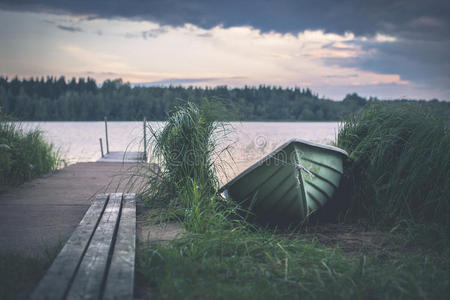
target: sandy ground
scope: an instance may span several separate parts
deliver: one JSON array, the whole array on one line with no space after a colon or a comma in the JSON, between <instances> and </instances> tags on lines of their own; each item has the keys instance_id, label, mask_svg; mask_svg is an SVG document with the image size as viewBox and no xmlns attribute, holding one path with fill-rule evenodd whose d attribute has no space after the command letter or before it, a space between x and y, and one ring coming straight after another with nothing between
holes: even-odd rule
<instances>
[{"instance_id":1,"label":"sandy ground","mask_svg":"<svg viewBox=\"0 0 450 300\"><path fill-rule=\"evenodd\" d=\"M0 194L0 253L17 253L29 255L41 255L46 248L53 248L65 243L82 218L96 194L108 192L130 192L126 185L126 176L135 168L136 164L130 163L92 162L94 163L79 163L65 168L45 177L36 179L26 183L5 193Z\"/></svg>"}]
</instances>

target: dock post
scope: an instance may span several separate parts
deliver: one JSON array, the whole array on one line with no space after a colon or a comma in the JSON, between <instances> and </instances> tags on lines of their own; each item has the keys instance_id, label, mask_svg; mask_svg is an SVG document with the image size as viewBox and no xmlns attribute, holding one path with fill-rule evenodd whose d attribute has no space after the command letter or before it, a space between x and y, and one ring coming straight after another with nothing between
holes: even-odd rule
<instances>
[{"instance_id":1,"label":"dock post","mask_svg":"<svg viewBox=\"0 0 450 300\"><path fill-rule=\"evenodd\" d=\"M106 115L104 118L105 126L106 143L106 153L109 154L109 149L108 134L107 119Z\"/></svg>"},{"instance_id":2,"label":"dock post","mask_svg":"<svg viewBox=\"0 0 450 300\"><path fill-rule=\"evenodd\" d=\"M100 145L101 155L102 159L104 157L103 148L102 142L102 138L99 138Z\"/></svg>"},{"instance_id":3,"label":"dock post","mask_svg":"<svg viewBox=\"0 0 450 300\"><path fill-rule=\"evenodd\" d=\"M144 143L144 151L143 156L144 162L147 162L147 148L146 131L146 118L144 117L143 123L143 127Z\"/></svg>"}]
</instances>

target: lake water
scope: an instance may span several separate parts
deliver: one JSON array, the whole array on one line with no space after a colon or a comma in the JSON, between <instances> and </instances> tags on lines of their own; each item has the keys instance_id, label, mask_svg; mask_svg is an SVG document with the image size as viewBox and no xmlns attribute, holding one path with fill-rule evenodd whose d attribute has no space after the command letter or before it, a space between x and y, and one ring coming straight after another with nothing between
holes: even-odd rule
<instances>
[{"instance_id":1,"label":"lake water","mask_svg":"<svg viewBox=\"0 0 450 300\"><path fill-rule=\"evenodd\" d=\"M232 159L228 156L221 157L231 165L226 168L227 177L233 177L283 143L292 138L297 138L325 144L333 143L337 135L339 123L335 122L231 122L229 127L231 131L227 136L225 141L221 146L229 146ZM64 160L69 164L80 162L97 161L100 157L99 137L103 139L104 150L106 153L105 138L105 129L104 122L23 122L24 129L39 128L43 131L45 138L59 150ZM143 122L108 122L109 147L110 151L138 151L143 149ZM150 126L156 129L163 127L164 122L148 122Z\"/></svg>"}]
</instances>

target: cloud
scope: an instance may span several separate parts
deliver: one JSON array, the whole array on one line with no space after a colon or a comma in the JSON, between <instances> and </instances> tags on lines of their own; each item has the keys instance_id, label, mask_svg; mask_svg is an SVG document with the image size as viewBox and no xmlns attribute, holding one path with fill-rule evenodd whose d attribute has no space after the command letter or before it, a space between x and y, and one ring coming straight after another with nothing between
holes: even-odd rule
<instances>
[{"instance_id":1,"label":"cloud","mask_svg":"<svg viewBox=\"0 0 450 300\"><path fill-rule=\"evenodd\" d=\"M71 45L60 45L59 48L73 59L75 59L78 63L78 68L87 67L92 67L101 68L104 70L114 70L115 73L117 69L118 70L123 72L129 70L129 66L124 62L121 56L99 51L89 49L84 47L80 47ZM106 72L113 72L111 71L103 71Z\"/></svg>"},{"instance_id":2,"label":"cloud","mask_svg":"<svg viewBox=\"0 0 450 300\"><path fill-rule=\"evenodd\" d=\"M163 25L180 26L189 23L204 28L211 28L221 24L225 27L240 26L248 25L263 31L289 32L294 33L308 29L315 30L322 29L326 32L342 33L352 32L359 36L368 35L374 35L378 32L404 36L420 36L424 38L439 38L450 34L450 2L446 0L382 0L374 1L344 0L340 1L330 0L303 1L295 0L259 0L243 1L231 0L227 1L217 0L169 0L165 1L155 0L146 1L136 0L119 1L101 0L96 1L88 0L69 1L49 0L0 0L0 8L12 10L53 12L85 16L89 18L138 18L144 20L153 21Z\"/></svg>"},{"instance_id":3,"label":"cloud","mask_svg":"<svg viewBox=\"0 0 450 300\"><path fill-rule=\"evenodd\" d=\"M78 27L68 26L61 25L57 25L57 29L58 28L64 31L73 32L80 32L84 31L82 29Z\"/></svg>"},{"instance_id":4,"label":"cloud","mask_svg":"<svg viewBox=\"0 0 450 300\"><path fill-rule=\"evenodd\" d=\"M417 76L402 71L418 71L425 65L424 71L430 73L437 71L439 76L448 71L447 66L450 62L449 52L440 49L450 49L450 0L380 0L372 1L350 0L317 0L313 1L303 0L251 0L247 1L237 0L165 0L125 0L96 0L61 1L57 0L0 0L0 9L36 12L51 12L59 14L70 14L85 20L126 18L132 20L146 20L160 24L161 28L144 31L129 32L124 34L127 38L154 38L167 32L167 26L180 27L191 24L204 29L211 29L216 27L231 28L239 26L248 26L264 32L290 33L295 35L306 30L313 32L321 30L326 33L344 34L351 33L358 37L372 38L381 43L392 43L392 45L377 45L369 43L353 44L353 53L335 44L317 54L324 58L335 59L339 65L349 65L372 71L382 69L398 71L403 78L410 79ZM437 70L433 62L429 65L425 62L431 54L445 66ZM354 59L361 54L360 49L366 50L370 46L374 51L375 55ZM61 30L77 31L77 27L64 26ZM210 38L210 33L204 32L199 37ZM414 68L401 64L413 62ZM398 58L395 52L402 52L403 58ZM349 53L351 57L339 57Z\"/></svg>"},{"instance_id":5,"label":"cloud","mask_svg":"<svg viewBox=\"0 0 450 300\"><path fill-rule=\"evenodd\" d=\"M194 78L179 78L165 79L157 81L149 82L133 83L132 86L140 86L144 87L157 86L167 86L171 85L173 86L191 84L200 83L204 83L216 81L220 81L232 79L245 79L245 77L236 76L234 77L220 78L216 77Z\"/></svg>"},{"instance_id":6,"label":"cloud","mask_svg":"<svg viewBox=\"0 0 450 300\"><path fill-rule=\"evenodd\" d=\"M358 76L358 74L349 74L347 75L327 75L324 77L329 78L357 78Z\"/></svg>"},{"instance_id":7,"label":"cloud","mask_svg":"<svg viewBox=\"0 0 450 300\"><path fill-rule=\"evenodd\" d=\"M413 41L403 39L394 43L388 42L384 43L372 42L350 41L346 43L358 45L362 50L360 55L352 57L340 57L324 58L326 64L349 68L354 68L374 72L381 74L399 74L403 80L412 81L422 86L431 85L441 89L449 90L450 82L450 62L448 49L450 49L450 40L434 41Z\"/></svg>"},{"instance_id":8,"label":"cloud","mask_svg":"<svg viewBox=\"0 0 450 300\"><path fill-rule=\"evenodd\" d=\"M162 27L158 28L145 31L142 31L142 36L144 39L151 38L155 38L163 34L168 32L169 31L167 27Z\"/></svg>"},{"instance_id":9,"label":"cloud","mask_svg":"<svg viewBox=\"0 0 450 300\"><path fill-rule=\"evenodd\" d=\"M130 32L125 32L124 35L125 38L142 38L145 40L152 38L156 38L164 34L169 32L169 27L167 26L164 26L156 28L142 31Z\"/></svg>"},{"instance_id":10,"label":"cloud","mask_svg":"<svg viewBox=\"0 0 450 300\"><path fill-rule=\"evenodd\" d=\"M89 75L100 75L115 76L119 76L122 75L116 72L99 72L89 71L84 72Z\"/></svg>"},{"instance_id":11,"label":"cloud","mask_svg":"<svg viewBox=\"0 0 450 300\"><path fill-rule=\"evenodd\" d=\"M265 33L250 27L240 27L226 28L218 26L209 30L205 30L192 25L176 28L167 28L168 32L154 39L149 43L140 37L123 44L123 32L139 33L138 28L148 28L159 29L146 21L128 25L102 21L102 26L115 34L108 38L114 39L105 44L106 39L94 46L79 44L74 41L68 41L62 51L77 60L76 68L86 69L96 65L96 71L119 71L123 79L132 82L144 82L156 85L179 84L244 86L264 84L286 86L318 87L325 86L335 86L345 84L350 86L373 85L393 83L400 84L408 84L396 73L379 73L371 71L361 71L354 67L337 67L325 65L324 60L334 58L355 58L365 53L361 45L352 42L362 40L351 34L340 35L315 31L306 31L297 35L269 32ZM200 37L207 32L208 38ZM90 28L87 23L82 26ZM122 29L121 33L115 30Z\"/></svg>"},{"instance_id":12,"label":"cloud","mask_svg":"<svg viewBox=\"0 0 450 300\"><path fill-rule=\"evenodd\" d=\"M151 38L153 44L159 38L168 38L174 44L179 45L171 35L174 31L195 28L196 37L210 41L209 47L220 47L225 52L238 56L239 62L229 61L230 69L238 69L242 64L265 73L262 64L274 62L292 74L300 74L303 70L313 70L313 64L309 61L319 62L332 72L323 76L331 82L342 82L346 77L349 81L366 78L371 82L393 82L403 86L405 82L411 82L426 89L433 87L450 92L450 53L450 0L376 0L372 1L350 0L276 0L225 1L221 0L114 0L85 0L71 1L49 0L0 0L0 9L17 11L42 12L64 15L70 15L80 21L91 22L107 20L149 21L157 24L159 28L145 27L138 23L135 28L117 33L122 37L130 37L137 41ZM105 37L113 31L106 27L99 30ZM284 82L285 77L271 77L274 83ZM190 48L196 38L192 37L190 41L180 46ZM347 72L339 77L334 71L345 68ZM248 47L245 40L256 42L256 46ZM60 23L54 24L65 24L66 30L75 23ZM356 72L362 76L358 77L347 76ZM299 59L303 64L295 63L297 57L309 59ZM201 53L208 54L207 49L201 48ZM192 75L177 73L180 77ZM194 76L204 72L205 67ZM271 38L280 35L283 39ZM302 42L291 42L299 38ZM233 73L227 69L226 75ZM178 53L173 59L178 60ZM229 41L233 38L233 46Z\"/></svg>"}]
</instances>

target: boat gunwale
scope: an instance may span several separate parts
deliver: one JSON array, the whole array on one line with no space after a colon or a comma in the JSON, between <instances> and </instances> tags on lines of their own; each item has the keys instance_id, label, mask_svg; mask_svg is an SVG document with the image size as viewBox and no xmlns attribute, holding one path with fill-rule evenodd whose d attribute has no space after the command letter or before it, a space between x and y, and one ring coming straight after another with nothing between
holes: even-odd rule
<instances>
[{"instance_id":1,"label":"boat gunwale","mask_svg":"<svg viewBox=\"0 0 450 300\"><path fill-rule=\"evenodd\" d=\"M290 145L292 143L299 143L314 147L319 148L326 150L335 152L341 154L347 158L349 157L348 153L344 150L340 148L333 146L329 145L325 145L312 142L296 138L294 138L287 141L275 149L275 150L268 154L246 169L234 178L220 188L219 191L221 193L228 189L232 185L241 178L251 172L255 169L260 166L266 161L275 156L283 149Z\"/></svg>"}]
</instances>

